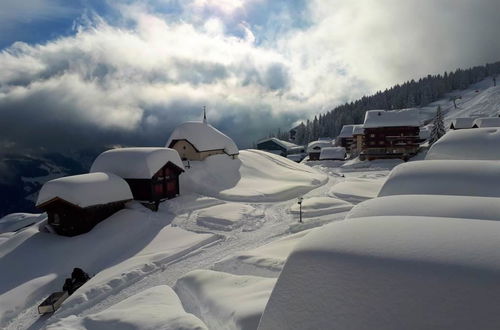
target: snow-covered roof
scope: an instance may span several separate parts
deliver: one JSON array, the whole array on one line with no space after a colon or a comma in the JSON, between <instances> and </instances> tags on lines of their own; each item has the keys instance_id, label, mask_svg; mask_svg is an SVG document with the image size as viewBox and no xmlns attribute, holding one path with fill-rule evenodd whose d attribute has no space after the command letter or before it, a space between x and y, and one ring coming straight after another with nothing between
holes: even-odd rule
<instances>
[{"instance_id":1,"label":"snow-covered roof","mask_svg":"<svg viewBox=\"0 0 500 330\"><path fill-rule=\"evenodd\" d=\"M473 127L483 128L490 127L500 127L500 117L489 117L487 118L479 118L475 119L473 123Z\"/></svg>"},{"instance_id":2,"label":"snow-covered roof","mask_svg":"<svg viewBox=\"0 0 500 330\"><path fill-rule=\"evenodd\" d=\"M97 157L92 165L90 172L106 172L113 173L123 178L130 179L148 179L152 178L154 174L166 164L170 162L184 171L183 164L177 151L169 148L164 148L148 147L146 148L119 148L106 151L101 154Z\"/></svg>"},{"instance_id":3,"label":"snow-covered roof","mask_svg":"<svg viewBox=\"0 0 500 330\"><path fill-rule=\"evenodd\" d=\"M344 160L346 156L346 151L344 147L326 147L321 149L320 158L318 159L323 160Z\"/></svg>"},{"instance_id":4,"label":"snow-covered roof","mask_svg":"<svg viewBox=\"0 0 500 330\"><path fill-rule=\"evenodd\" d=\"M419 111L416 109L405 109L403 110L394 111L376 110L370 110L366 112L365 117L364 124L364 128L394 127L408 126L415 127L420 127L420 120Z\"/></svg>"},{"instance_id":5,"label":"snow-covered roof","mask_svg":"<svg viewBox=\"0 0 500 330\"><path fill-rule=\"evenodd\" d=\"M450 125L450 129L453 124L454 129L465 129L472 128L474 121L477 118L464 117L462 118L457 118L453 119Z\"/></svg>"},{"instance_id":6,"label":"snow-covered roof","mask_svg":"<svg viewBox=\"0 0 500 330\"><path fill-rule=\"evenodd\" d=\"M300 154L290 154L286 156L286 158L295 162L299 162L305 157L304 155L299 153Z\"/></svg>"},{"instance_id":7,"label":"snow-covered roof","mask_svg":"<svg viewBox=\"0 0 500 330\"><path fill-rule=\"evenodd\" d=\"M313 141L308 144L307 149L307 153L315 152L319 152L322 148L326 147L330 147L332 146L332 142L330 141L323 141L317 140L319 141Z\"/></svg>"},{"instance_id":8,"label":"snow-covered roof","mask_svg":"<svg viewBox=\"0 0 500 330\"><path fill-rule=\"evenodd\" d=\"M355 125L344 125L341 130L337 138L348 138L353 136L353 130Z\"/></svg>"},{"instance_id":9,"label":"snow-covered roof","mask_svg":"<svg viewBox=\"0 0 500 330\"><path fill-rule=\"evenodd\" d=\"M166 147L170 147L172 142L178 140L188 140L198 151L221 150L222 148L227 155L234 155L240 153L236 145L232 139L209 124L207 123L195 121L189 121L180 125L174 130L166 144Z\"/></svg>"},{"instance_id":10,"label":"snow-covered roof","mask_svg":"<svg viewBox=\"0 0 500 330\"><path fill-rule=\"evenodd\" d=\"M423 140L426 140L430 138L431 133L433 125L434 124L429 124L429 125L421 127L420 126L419 134L419 138Z\"/></svg>"},{"instance_id":11,"label":"snow-covered roof","mask_svg":"<svg viewBox=\"0 0 500 330\"><path fill-rule=\"evenodd\" d=\"M130 188L126 181L114 174L108 173L97 172L93 173L64 177L52 180L44 184L39 193L36 205L39 206L55 198L61 199L78 206L83 207L133 199Z\"/></svg>"},{"instance_id":12,"label":"snow-covered roof","mask_svg":"<svg viewBox=\"0 0 500 330\"><path fill-rule=\"evenodd\" d=\"M293 143L275 138L274 137L272 138L264 139L258 142L258 144L263 143L269 141L271 141L275 143L283 148L287 150L294 148L299 147L299 146Z\"/></svg>"},{"instance_id":13,"label":"snow-covered roof","mask_svg":"<svg viewBox=\"0 0 500 330\"><path fill-rule=\"evenodd\" d=\"M289 257L277 281L260 322L259 330L284 329L439 329L494 329L500 322L498 307L500 300L499 279L500 269L500 241L498 237L500 221L471 221L467 219L420 217L386 216L351 219L330 224L313 231L301 240Z\"/></svg>"},{"instance_id":14,"label":"snow-covered roof","mask_svg":"<svg viewBox=\"0 0 500 330\"><path fill-rule=\"evenodd\" d=\"M495 197L454 196L448 195L397 195L374 198L363 202L355 206L348 214L345 218L355 218L379 216L422 216L471 219L500 221L500 199Z\"/></svg>"},{"instance_id":15,"label":"snow-covered roof","mask_svg":"<svg viewBox=\"0 0 500 330\"><path fill-rule=\"evenodd\" d=\"M470 129L449 131L435 143L431 147L426 156L426 159L433 160L441 159L460 160L500 160L500 128L478 128L474 129Z\"/></svg>"},{"instance_id":16,"label":"snow-covered roof","mask_svg":"<svg viewBox=\"0 0 500 330\"><path fill-rule=\"evenodd\" d=\"M417 194L446 195L478 196L487 197L500 197L500 162L488 160L426 160L422 161L414 161L398 165L391 172L381 189L378 196L404 195Z\"/></svg>"},{"instance_id":17,"label":"snow-covered roof","mask_svg":"<svg viewBox=\"0 0 500 330\"><path fill-rule=\"evenodd\" d=\"M358 125L354 125L352 133L353 137L355 135L363 135L364 133L364 125L360 125L362 124Z\"/></svg>"}]
</instances>

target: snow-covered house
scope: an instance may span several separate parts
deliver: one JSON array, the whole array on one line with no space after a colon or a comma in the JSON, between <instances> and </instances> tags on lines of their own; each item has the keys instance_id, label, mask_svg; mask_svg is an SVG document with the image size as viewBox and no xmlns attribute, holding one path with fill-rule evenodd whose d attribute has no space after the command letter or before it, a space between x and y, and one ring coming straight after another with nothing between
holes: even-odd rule
<instances>
[{"instance_id":1,"label":"snow-covered house","mask_svg":"<svg viewBox=\"0 0 500 330\"><path fill-rule=\"evenodd\" d=\"M346 149L343 147L325 147L321 149L320 156L319 160L345 160L347 156Z\"/></svg>"},{"instance_id":2,"label":"snow-covered house","mask_svg":"<svg viewBox=\"0 0 500 330\"><path fill-rule=\"evenodd\" d=\"M433 144L426 155L426 160L437 160L441 159L458 160L500 160L500 127L494 127L490 128L479 128L475 129L450 131Z\"/></svg>"},{"instance_id":3,"label":"snow-covered house","mask_svg":"<svg viewBox=\"0 0 500 330\"><path fill-rule=\"evenodd\" d=\"M452 130L469 129L473 127L474 120L477 118L466 117L462 117L460 118L456 118L451 121L449 129Z\"/></svg>"},{"instance_id":4,"label":"snow-covered house","mask_svg":"<svg viewBox=\"0 0 500 330\"><path fill-rule=\"evenodd\" d=\"M500 117L488 117L486 118L479 118L475 119L473 123L472 128L479 128L496 127L500 127Z\"/></svg>"},{"instance_id":5,"label":"snow-covered house","mask_svg":"<svg viewBox=\"0 0 500 330\"><path fill-rule=\"evenodd\" d=\"M169 148L119 148L106 151L99 155L95 160L91 168L91 172L105 172L112 173L126 180L130 187L135 200L157 204L162 200L172 198L179 194L180 190L179 185L179 175L184 171L184 167L177 151Z\"/></svg>"},{"instance_id":6,"label":"snow-covered house","mask_svg":"<svg viewBox=\"0 0 500 330\"><path fill-rule=\"evenodd\" d=\"M166 144L166 148L171 148L177 150L182 160L191 160L200 161L212 155L221 154L225 154L233 158L237 158L239 151L236 145L232 139L215 128L204 119L203 121L191 121L183 123L174 130Z\"/></svg>"},{"instance_id":7,"label":"snow-covered house","mask_svg":"<svg viewBox=\"0 0 500 330\"><path fill-rule=\"evenodd\" d=\"M300 147L293 143L272 137L273 138L269 138L261 140L257 143L257 149L269 152L286 157L295 148Z\"/></svg>"},{"instance_id":8,"label":"snow-covered house","mask_svg":"<svg viewBox=\"0 0 500 330\"><path fill-rule=\"evenodd\" d=\"M327 139L329 140L319 140L310 142L307 147L307 152L309 156L309 160L319 160L322 147L323 148L328 147L332 147L332 140Z\"/></svg>"},{"instance_id":9,"label":"snow-covered house","mask_svg":"<svg viewBox=\"0 0 500 330\"><path fill-rule=\"evenodd\" d=\"M351 146L353 142L353 132L356 125L344 125L336 139L336 146L340 146L345 148L347 152L350 152Z\"/></svg>"},{"instance_id":10,"label":"snow-covered house","mask_svg":"<svg viewBox=\"0 0 500 330\"><path fill-rule=\"evenodd\" d=\"M49 181L42 186L35 206L48 213L48 222L57 234L68 236L75 236L89 231L98 223L124 207L125 202L134 199L127 182L118 176L108 173L98 172L94 173L65 177Z\"/></svg>"},{"instance_id":11,"label":"snow-covered house","mask_svg":"<svg viewBox=\"0 0 500 330\"><path fill-rule=\"evenodd\" d=\"M407 109L396 111L374 110L367 111L365 115L364 127L365 139L361 158L370 160L382 158L398 158L407 159L417 153L420 139L419 134L420 118L418 109Z\"/></svg>"},{"instance_id":12,"label":"snow-covered house","mask_svg":"<svg viewBox=\"0 0 500 330\"><path fill-rule=\"evenodd\" d=\"M304 146L297 146L289 149L286 157L291 160L296 162L300 162L307 156L306 151Z\"/></svg>"}]
</instances>

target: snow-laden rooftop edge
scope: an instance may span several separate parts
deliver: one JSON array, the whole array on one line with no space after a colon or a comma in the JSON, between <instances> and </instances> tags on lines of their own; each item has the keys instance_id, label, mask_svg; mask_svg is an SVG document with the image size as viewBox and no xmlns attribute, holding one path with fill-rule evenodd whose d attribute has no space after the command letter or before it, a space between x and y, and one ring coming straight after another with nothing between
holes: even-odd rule
<instances>
[{"instance_id":1,"label":"snow-laden rooftop edge","mask_svg":"<svg viewBox=\"0 0 500 330\"><path fill-rule=\"evenodd\" d=\"M39 193L36 205L39 206L55 198L59 198L73 204L83 208L89 206L133 199L129 186L125 180L114 174L108 173L96 172L93 173L64 177L52 180L44 184Z\"/></svg>"},{"instance_id":2,"label":"snow-laden rooftop edge","mask_svg":"<svg viewBox=\"0 0 500 330\"><path fill-rule=\"evenodd\" d=\"M169 148L159 148L149 147L147 148L119 148L106 151L99 155L94 162L91 168L90 172L108 172L113 173L123 178L130 179L148 179L152 178L154 174L166 164L170 162L184 171L184 166L177 151Z\"/></svg>"},{"instance_id":3,"label":"snow-laden rooftop edge","mask_svg":"<svg viewBox=\"0 0 500 330\"><path fill-rule=\"evenodd\" d=\"M370 110L366 112L365 117L364 124L364 128L394 127L407 126L416 127L420 127L420 115L418 109L405 109L403 110L397 110L392 111L380 110Z\"/></svg>"}]
</instances>

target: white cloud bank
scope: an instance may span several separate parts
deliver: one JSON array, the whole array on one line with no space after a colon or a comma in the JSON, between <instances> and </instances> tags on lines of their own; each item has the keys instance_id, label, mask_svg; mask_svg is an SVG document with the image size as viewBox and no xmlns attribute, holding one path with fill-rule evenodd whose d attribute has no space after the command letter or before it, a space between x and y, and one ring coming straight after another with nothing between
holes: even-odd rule
<instances>
[{"instance_id":1,"label":"white cloud bank","mask_svg":"<svg viewBox=\"0 0 500 330\"><path fill-rule=\"evenodd\" d=\"M311 24L300 27L290 26L272 40L257 40L273 22L263 23L259 15L265 15L269 5L265 0L229 1L194 0L185 2L181 18L174 20L167 15L153 12L144 2L117 6L121 17L112 24L96 16L89 26L79 28L75 35L56 39L42 45L30 45L19 42L0 53L0 108L2 139L23 146L50 148L111 143L144 144L163 144L173 127L184 120L198 118L203 105L207 105L211 122L233 136L240 145L246 146L259 137L278 127L284 127L299 119L333 107L337 104L414 77L500 59L500 39L494 37L500 25L495 16L500 10L500 3L494 0L468 1L463 0L423 1L407 1L385 0L375 2L338 0L308 2L307 11ZM294 19L289 12L269 15L269 21L280 16L286 24Z\"/></svg>"}]
</instances>

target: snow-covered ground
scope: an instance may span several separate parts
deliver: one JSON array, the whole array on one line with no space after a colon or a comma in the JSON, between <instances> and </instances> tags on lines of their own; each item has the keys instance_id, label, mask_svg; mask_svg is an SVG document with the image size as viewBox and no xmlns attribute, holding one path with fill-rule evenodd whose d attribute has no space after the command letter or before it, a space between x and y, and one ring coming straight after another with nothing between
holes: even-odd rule
<instances>
[{"instance_id":1,"label":"snow-covered ground","mask_svg":"<svg viewBox=\"0 0 500 330\"><path fill-rule=\"evenodd\" d=\"M257 282L268 283L257 304L249 298L249 306L260 306L253 313L239 312L242 319L252 319L250 323L233 318L229 323L238 328L240 324L256 324L262 312L275 280L289 253L298 240L306 234L305 229L344 218L352 206L349 202L329 196L330 187L346 179L341 173L340 162L329 168L298 164L281 157L254 150L240 151L240 159L232 159L224 155L209 157L205 162L192 162L183 175L180 197L161 203L159 212L152 212L135 202L128 203L126 208L96 226L91 232L72 238L57 236L43 231L43 216L35 215L38 223L16 233L8 232L1 234L0 249L0 267L3 271L0 287L0 326L10 329L27 328L35 329L50 326L56 328L79 328L86 327L103 328L107 323L139 328L148 324L148 314L130 315L118 321L120 313L132 314L133 306L148 308L148 303L160 307L176 303L171 300L160 302L158 296L164 289L149 292L148 289L164 285L173 286L179 278L196 269L218 269L221 276L230 278L236 274L255 278ZM53 291L59 291L74 267L80 267L94 276L65 302L54 315L38 317L36 306ZM255 258L247 258L243 263L248 266L232 273L223 268L221 260L235 260L248 250ZM298 224L296 197L304 196L304 224ZM195 310L194 301L199 303L208 297L191 300L191 308ZM354 172L346 177L362 177L364 172ZM184 281L183 292L194 290ZM217 308L232 305L221 300ZM236 262L226 261L226 266L232 263L234 269ZM202 318L205 323L210 319L209 315ZM187 303L181 294L183 307ZM163 321L171 316L163 314ZM176 309L176 313L183 314L182 310ZM318 210L312 211L313 204Z\"/></svg>"},{"instance_id":2,"label":"snow-covered ground","mask_svg":"<svg viewBox=\"0 0 500 330\"><path fill-rule=\"evenodd\" d=\"M86 234L71 238L57 236L43 231L44 215L15 215L0 220L0 327L8 329L101 329L118 328L255 329L263 312L262 329L315 328L315 319L319 328L330 328L333 316L347 328L362 328L394 320L394 328L412 328L404 321L411 320L415 326L433 323L445 326L458 324L440 316L452 312L463 325L479 316L485 329L489 320L499 324L490 307L498 306L498 280L475 283L474 278L498 278L497 245L498 211L498 166L492 163L433 161L428 165L402 164L400 160L363 161L304 161L298 164L279 156L255 150L241 150L237 159L222 155L211 156L202 162L192 161L181 176L181 195L160 205L159 211L155 213L133 202ZM461 92L457 111L447 97L422 110L430 117L440 103L448 121L463 116L494 116L499 110L500 88L488 87L483 83ZM80 267L95 276L67 300L54 315L38 316L36 306L49 294L60 289L74 267ZM415 318L409 311L422 311L429 305L436 306L436 312L425 318ZM299 223L297 197L303 197L303 222ZM384 305L380 293L403 304ZM279 274L288 274L280 277L270 305L266 306ZM432 283L427 276L436 272L443 274ZM401 164L387 183L390 170ZM330 261L318 266L312 264L325 258ZM316 247L320 253L303 258ZM412 160L424 160L424 152Z\"/></svg>"}]
</instances>

